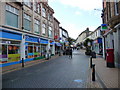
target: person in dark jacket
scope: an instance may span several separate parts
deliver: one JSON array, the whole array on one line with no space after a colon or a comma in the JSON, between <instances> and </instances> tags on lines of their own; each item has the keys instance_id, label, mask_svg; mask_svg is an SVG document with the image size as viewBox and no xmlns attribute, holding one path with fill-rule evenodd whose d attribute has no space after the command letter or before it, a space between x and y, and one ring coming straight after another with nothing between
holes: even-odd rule
<instances>
[{"instance_id":1,"label":"person in dark jacket","mask_svg":"<svg viewBox=\"0 0 120 90\"><path fill-rule=\"evenodd\" d=\"M69 56L72 60L72 48L69 48Z\"/></svg>"}]
</instances>

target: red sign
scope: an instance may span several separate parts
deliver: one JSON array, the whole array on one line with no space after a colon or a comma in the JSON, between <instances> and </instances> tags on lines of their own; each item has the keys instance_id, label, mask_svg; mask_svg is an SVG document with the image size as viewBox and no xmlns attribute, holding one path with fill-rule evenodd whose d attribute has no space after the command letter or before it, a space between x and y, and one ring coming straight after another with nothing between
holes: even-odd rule
<instances>
[{"instance_id":1,"label":"red sign","mask_svg":"<svg viewBox=\"0 0 120 90\"><path fill-rule=\"evenodd\" d=\"M58 38L57 34L55 37L54 35L54 39L58 39Z\"/></svg>"}]
</instances>

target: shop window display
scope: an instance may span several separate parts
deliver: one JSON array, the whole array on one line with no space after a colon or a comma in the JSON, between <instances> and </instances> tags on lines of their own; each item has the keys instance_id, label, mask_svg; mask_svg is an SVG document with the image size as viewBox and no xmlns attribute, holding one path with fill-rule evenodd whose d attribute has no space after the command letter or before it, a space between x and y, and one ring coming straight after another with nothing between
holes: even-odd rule
<instances>
[{"instance_id":1,"label":"shop window display","mask_svg":"<svg viewBox=\"0 0 120 90\"><path fill-rule=\"evenodd\" d=\"M46 45L42 45L41 48L41 56L45 56L46 50Z\"/></svg>"},{"instance_id":2,"label":"shop window display","mask_svg":"<svg viewBox=\"0 0 120 90\"><path fill-rule=\"evenodd\" d=\"M28 46L28 58L33 58L33 54L34 56L33 51L33 46Z\"/></svg>"},{"instance_id":3,"label":"shop window display","mask_svg":"<svg viewBox=\"0 0 120 90\"><path fill-rule=\"evenodd\" d=\"M34 57L39 57L40 55L40 46L34 46Z\"/></svg>"},{"instance_id":4,"label":"shop window display","mask_svg":"<svg viewBox=\"0 0 120 90\"><path fill-rule=\"evenodd\" d=\"M3 63L4 63L8 61L7 54L7 45L2 45L2 48L0 48L1 50L0 51L2 51L0 54L0 62Z\"/></svg>"},{"instance_id":5,"label":"shop window display","mask_svg":"<svg viewBox=\"0 0 120 90\"><path fill-rule=\"evenodd\" d=\"M12 45L8 45L8 60L9 62L18 61L20 60L20 47L18 46Z\"/></svg>"}]
</instances>

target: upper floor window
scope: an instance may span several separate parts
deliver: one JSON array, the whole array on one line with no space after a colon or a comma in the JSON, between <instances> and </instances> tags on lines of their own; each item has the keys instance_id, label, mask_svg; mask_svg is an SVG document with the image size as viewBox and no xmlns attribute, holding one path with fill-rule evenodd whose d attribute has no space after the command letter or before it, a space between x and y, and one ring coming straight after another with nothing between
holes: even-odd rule
<instances>
[{"instance_id":1,"label":"upper floor window","mask_svg":"<svg viewBox=\"0 0 120 90\"><path fill-rule=\"evenodd\" d=\"M49 35L48 33L49 37L52 37L52 27L49 26Z\"/></svg>"},{"instance_id":2,"label":"upper floor window","mask_svg":"<svg viewBox=\"0 0 120 90\"><path fill-rule=\"evenodd\" d=\"M32 30L31 29L31 16L28 15L24 13L24 29L28 31Z\"/></svg>"},{"instance_id":3,"label":"upper floor window","mask_svg":"<svg viewBox=\"0 0 120 90\"><path fill-rule=\"evenodd\" d=\"M118 8L119 5L118 4L119 0L115 0L115 15L118 15L119 13L119 6Z\"/></svg>"},{"instance_id":4,"label":"upper floor window","mask_svg":"<svg viewBox=\"0 0 120 90\"><path fill-rule=\"evenodd\" d=\"M29 7L31 7L31 2L28 0L24 0L24 4L28 6Z\"/></svg>"},{"instance_id":5,"label":"upper floor window","mask_svg":"<svg viewBox=\"0 0 120 90\"><path fill-rule=\"evenodd\" d=\"M10 5L6 5L6 14L5 18L6 16L5 24L10 26L18 28L19 24L18 26L19 22L18 24L19 21L18 18L19 14L19 10L15 8Z\"/></svg>"},{"instance_id":6,"label":"upper floor window","mask_svg":"<svg viewBox=\"0 0 120 90\"><path fill-rule=\"evenodd\" d=\"M37 3L35 1L33 7L34 7L34 11L37 11Z\"/></svg>"},{"instance_id":7,"label":"upper floor window","mask_svg":"<svg viewBox=\"0 0 120 90\"><path fill-rule=\"evenodd\" d=\"M42 8L42 16L45 17L46 17L46 9L44 8Z\"/></svg>"},{"instance_id":8,"label":"upper floor window","mask_svg":"<svg viewBox=\"0 0 120 90\"><path fill-rule=\"evenodd\" d=\"M37 4L37 12L40 13L40 4Z\"/></svg>"},{"instance_id":9,"label":"upper floor window","mask_svg":"<svg viewBox=\"0 0 120 90\"><path fill-rule=\"evenodd\" d=\"M35 19L34 28L34 32L38 34L40 33L40 22L39 21Z\"/></svg>"},{"instance_id":10,"label":"upper floor window","mask_svg":"<svg viewBox=\"0 0 120 90\"><path fill-rule=\"evenodd\" d=\"M42 24L42 34L45 35L46 31L46 24Z\"/></svg>"}]
</instances>

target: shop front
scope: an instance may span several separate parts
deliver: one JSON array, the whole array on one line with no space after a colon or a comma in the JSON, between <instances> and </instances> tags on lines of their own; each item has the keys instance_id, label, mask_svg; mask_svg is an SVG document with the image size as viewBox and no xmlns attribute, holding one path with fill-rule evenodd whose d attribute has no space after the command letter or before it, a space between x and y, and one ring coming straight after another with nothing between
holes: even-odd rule
<instances>
[{"instance_id":1,"label":"shop front","mask_svg":"<svg viewBox=\"0 0 120 90\"><path fill-rule=\"evenodd\" d=\"M41 39L37 37L30 36L26 35L25 38L25 58L29 60L33 60L40 59L41 55L41 51L40 46L41 48L40 41Z\"/></svg>"},{"instance_id":2,"label":"shop front","mask_svg":"<svg viewBox=\"0 0 120 90\"><path fill-rule=\"evenodd\" d=\"M1 49L0 47L1 51L0 49L1 52L0 53L0 59L1 67L4 66L6 66L19 63L20 59L20 45L22 38L22 34L6 30L0 29L1 38L0 36L1 39L0 42Z\"/></svg>"},{"instance_id":3,"label":"shop front","mask_svg":"<svg viewBox=\"0 0 120 90\"><path fill-rule=\"evenodd\" d=\"M98 38L92 42L94 43L93 46L94 44L93 49L97 54L101 54L102 56L103 53L102 42L102 38Z\"/></svg>"},{"instance_id":4,"label":"shop front","mask_svg":"<svg viewBox=\"0 0 120 90\"><path fill-rule=\"evenodd\" d=\"M50 40L50 50L51 56L54 56L55 54L55 44L54 40Z\"/></svg>"},{"instance_id":5,"label":"shop front","mask_svg":"<svg viewBox=\"0 0 120 90\"><path fill-rule=\"evenodd\" d=\"M41 57L44 58L47 51L48 40L46 39L42 39L42 37L40 41L41 47Z\"/></svg>"},{"instance_id":6,"label":"shop front","mask_svg":"<svg viewBox=\"0 0 120 90\"><path fill-rule=\"evenodd\" d=\"M59 54L60 49L61 51L61 46L62 46L59 42L55 42L55 54Z\"/></svg>"}]
</instances>

